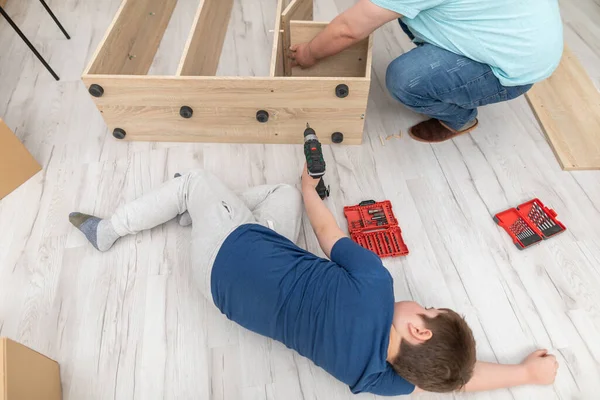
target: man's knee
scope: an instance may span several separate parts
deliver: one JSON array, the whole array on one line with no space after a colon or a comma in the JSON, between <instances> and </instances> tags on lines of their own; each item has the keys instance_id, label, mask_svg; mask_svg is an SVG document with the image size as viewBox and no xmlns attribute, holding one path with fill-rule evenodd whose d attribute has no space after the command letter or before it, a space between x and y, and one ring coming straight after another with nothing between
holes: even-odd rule
<instances>
[{"instance_id":1,"label":"man's knee","mask_svg":"<svg viewBox=\"0 0 600 400\"><path fill-rule=\"evenodd\" d=\"M391 95L397 100L402 103L411 106L420 106L423 99L427 99L427 84L429 79L426 75L426 71L420 66L415 64L413 57L410 57L410 52L397 58L390 63L387 69L386 76L386 86Z\"/></svg>"}]
</instances>

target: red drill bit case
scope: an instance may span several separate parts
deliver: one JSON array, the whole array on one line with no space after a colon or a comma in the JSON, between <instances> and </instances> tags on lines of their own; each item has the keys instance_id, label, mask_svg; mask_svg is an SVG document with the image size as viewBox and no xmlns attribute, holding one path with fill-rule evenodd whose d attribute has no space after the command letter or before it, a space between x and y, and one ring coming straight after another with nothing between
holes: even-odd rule
<instances>
[{"instance_id":1,"label":"red drill bit case","mask_svg":"<svg viewBox=\"0 0 600 400\"><path fill-rule=\"evenodd\" d=\"M561 222L556 219L557 213L553 210L545 206L539 199L535 198L514 208L499 213L494 216L494 221L506 231L512 239L518 249L522 250L565 231L566 227Z\"/></svg>"},{"instance_id":2,"label":"red drill bit case","mask_svg":"<svg viewBox=\"0 0 600 400\"><path fill-rule=\"evenodd\" d=\"M344 214L348 222L348 228L352 240L381 257L405 256L409 253L408 249L402 238L401 230L393 213L392 206L390 201L376 202L374 200L362 201L359 205L344 207Z\"/></svg>"}]
</instances>

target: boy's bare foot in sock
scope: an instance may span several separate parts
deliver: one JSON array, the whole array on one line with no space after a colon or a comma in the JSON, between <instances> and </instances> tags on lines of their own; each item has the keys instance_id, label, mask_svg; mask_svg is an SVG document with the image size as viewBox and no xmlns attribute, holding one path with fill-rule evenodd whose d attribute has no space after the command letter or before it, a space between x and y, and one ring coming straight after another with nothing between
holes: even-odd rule
<instances>
[{"instance_id":1,"label":"boy's bare foot in sock","mask_svg":"<svg viewBox=\"0 0 600 400\"><path fill-rule=\"evenodd\" d=\"M112 246L120 236L115 232L110 220L101 219L93 216L76 212L74 212L69 215L69 221L82 232L94 247L98 250L104 252L110 249Z\"/></svg>"}]
</instances>

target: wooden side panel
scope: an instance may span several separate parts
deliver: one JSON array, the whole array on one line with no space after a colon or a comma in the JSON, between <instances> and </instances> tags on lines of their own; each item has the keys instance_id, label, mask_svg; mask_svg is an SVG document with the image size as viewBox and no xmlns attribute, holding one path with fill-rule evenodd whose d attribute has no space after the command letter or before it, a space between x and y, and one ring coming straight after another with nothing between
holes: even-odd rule
<instances>
[{"instance_id":1,"label":"wooden side panel","mask_svg":"<svg viewBox=\"0 0 600 400\"><path fill-rule=\"evenodd\" d=\"M284 55L284 75L291 76L291 72L292 68L290 59L286 56L288 53L291 45L290 28L290 23L292 20L305 21L313 21L313 0L293 0L285 9L282 14L283 45Z\"/></svg>"},{"instance_id":2,"label":"wooden side panel","mask_svg":"<svg viewBox=\"0 0 600 400\"><path fill-rule=\"evenodd\" d=\"M283 42L282 13L286 5L286 0L278 0L276 11L276 16L274 28L274 36L270 69L270 77L280 76L284 76L284 53Z\"/></svg>"},{"instance_id":3,"label":"wooden side panel","mask_svg":"<svg viewBox=\"0 0 600 400\"><path fill-rule=\"evenodd\" d=\"M6 400L19 399L29 399L62 400L62 395L60 373L58 363L35 351L23 345L8 339L0 339L4 341L6 377L5 376L6 388Z\"/></svg>"},{"instance_id":4,"label":"wooden side panel","mask_svg":"<svg viewBox=\"0 0 600 400\"><path fill-rule=\"evenodd\" d=\"M178 0L124 0L106 34L104 39L99 46L84 74L146 75L150 68L176 4Z\"/></svg>"},{"instance_id":5,"label":"wooden side panel","mask_svg":"<svg viewBox=\"0 0 600 400\"><path fill-rule=\"evenodd\" d=\"M216 74L222 50L223 45L230 19L233 4L233 0L201 0L196 16L177 71L177 75L184 76L211 76Z\"/></svg>"},{"instance_id":6,"label":"wooden side panel","mask_svg":"<svg viewBox=\"0 0 600 400\"><path fill-rule=\"evenodd\" d=\"M297 67L292 67L292 76L321 77L365 77L369 48L369 37L342 52L334 56L322 60L310 69L304 69ZM291 45L309 42L329 24L309 21L291 21L290 28Z\"/></svg>"},{"instance_id":7,"label":"wooden side panel","mask_svg":"<svg viewBox=\"0 0 600 400\"><path fill-rule=\"evenodd\" d=\"M0 338L0 400L6 400L7 393L6 392L6 370L5 348L6 338Z\"/></svg>"},{"instance_id":8,"label":"wooden side panel","mask_svg":"<svg viewBox=\"0 0 600 400\"><path fill-rule=\"evenodd\" d=\"M0 200L8 195L42 169L38 162L32 156L4 122L0 118Z\"/></svg>"},{"instance_id":9,"label":"wooden side panel","mask_svg":"<svg viewBox=\"0 0 600 400\"><path fill-rule=\"evenodd\" d=\"M344 144L360 144L362 140L364 119L369 91L369 81L364 78L335 79L331 78L296 78L292 77L270 78L172 77L138 77L84 76L83 80L88 87L94 82L105 88L104 96L94 99L111 131L117 127L126 130L126 140L250 143L303 143L302 134L308 122L319 134L324 143L328 143L333 132L339 131L345 135ZM341 83L348 84L351 94L343 99L335 97L335 87ZM178 113L183 104L193 109L193 117L185 120ZM256 120L257 110L266 110L269 114L269 122L261 123Z\"/></svg>"},{"instance_id":10,"label":"wooden side panel","mask_svg":"<svg viewBox=\"0 0 600 400\"><path fill-rule=\"evenodd\" d=\"M583 170L600 169L600 94L580 63L566 46L560 66L550 78L535 85L526 95L531 106L563 169L568 170Z\"/></svg>"},{"instance_id":11,"label":"wooden side panel","mask_svg":"<svg viewBox=\"0 0 600 400\"><path fill-rule=\"evenodd\" d=\"M373 46L374 36L372 33L369 37L368 41L367 50L367 60L365 68L366 71L365 76L367 79L371 80L372 70L373 50Z\"/></svg>"}]
</instances>

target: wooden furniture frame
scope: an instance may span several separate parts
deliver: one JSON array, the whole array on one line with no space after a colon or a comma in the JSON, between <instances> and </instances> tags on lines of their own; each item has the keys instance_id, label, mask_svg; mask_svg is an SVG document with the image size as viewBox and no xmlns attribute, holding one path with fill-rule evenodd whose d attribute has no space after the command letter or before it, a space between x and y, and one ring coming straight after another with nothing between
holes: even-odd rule
<instances>
[{"instance_id":1,"label":"wooden furniture frame","mask_svg":"<svg viewBox=\"0 0 600 400\"><path fill-rule=\"evenodd\" d=\"M103 40L82 77L99 110L116 138L129 140L250 143L302 143L305 126L309 122L324 143L329 143L333 133L342 132L344 144L361 144L371 76L371 61L372 37L310 69L293 68L286 55L290 45L310 40L328 24L313 21L313 0L278 0L270 72L269 77L216 77L216 73L234 0L201 0L175 76L151 76L147 75L170 19L177 0L124 0Z\"/></svg>"}]
</instances>

